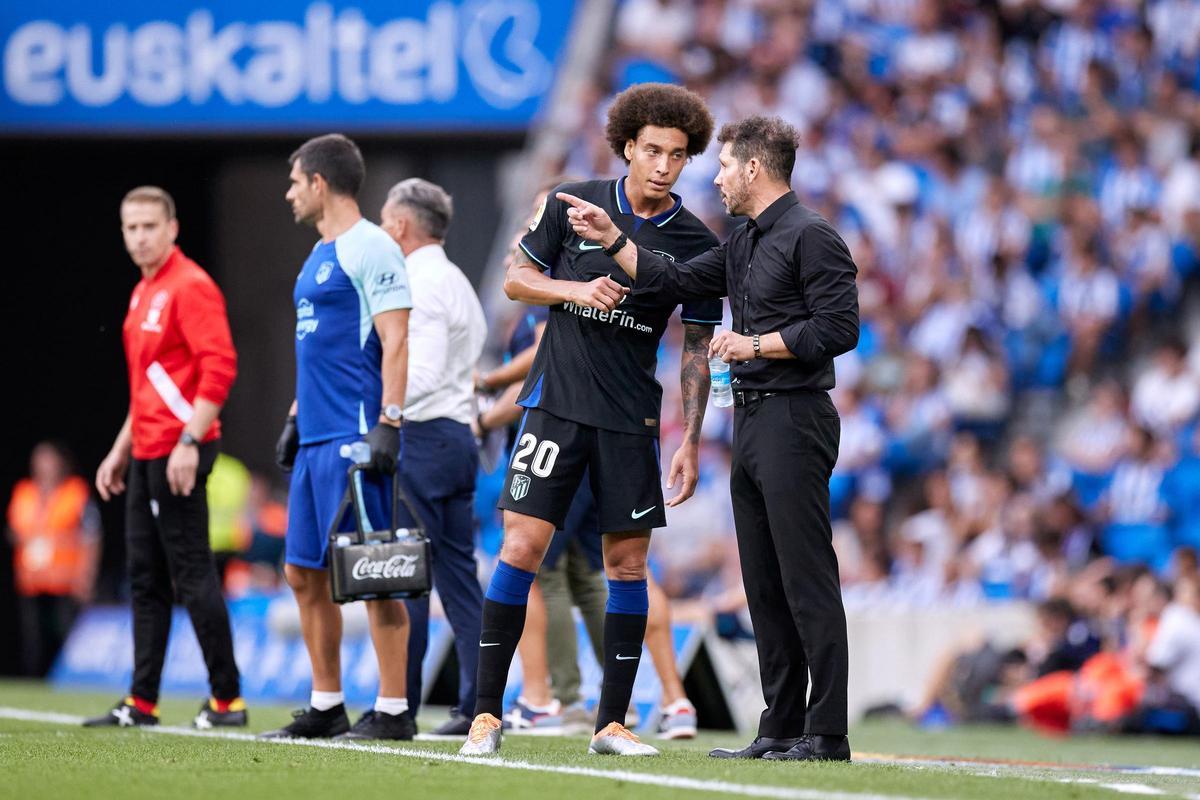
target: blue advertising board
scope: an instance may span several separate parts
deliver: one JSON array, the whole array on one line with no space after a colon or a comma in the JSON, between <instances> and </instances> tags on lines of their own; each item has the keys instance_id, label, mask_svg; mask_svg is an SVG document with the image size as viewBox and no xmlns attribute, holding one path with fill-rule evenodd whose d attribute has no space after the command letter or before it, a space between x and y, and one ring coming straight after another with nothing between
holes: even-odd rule
<instances>
[{"instance_id":1,"label":"blue advertising board","mask_svg":"<svg viewBox=\"0 0 1200 800\"><path fill-rule=\"evenodd\" d=\"M4 56L0 90L0 133L231 132L322 130L518 130L528 125L549 95L558 61L564 54L577 0L318 0L312 2L281 0L187 0L175 3L144 3L131 0L47 0L37 3L0 3L0 45Z\"/></svg>"}]
</instances>

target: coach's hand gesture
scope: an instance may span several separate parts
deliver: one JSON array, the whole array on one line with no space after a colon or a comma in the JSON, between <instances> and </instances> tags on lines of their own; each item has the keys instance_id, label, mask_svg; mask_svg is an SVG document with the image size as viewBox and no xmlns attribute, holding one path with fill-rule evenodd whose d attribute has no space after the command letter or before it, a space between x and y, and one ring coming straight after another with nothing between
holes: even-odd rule
<instances>
[{"instance_id":1,"label":"coach's hand gesture","mask_svg":"<svg viewBox=\"0 0 1200 800\"><path fill-rule=\"evenodd\" d=\"M600 207L564 192L558 192L556 198L572 206L567 211L568 220L577 235L586 240L600 243L607 247L611 246L619 236L620 232L605 211Z\"/></svg>"},{"instance_id":2,"label":"coach's hand gesture","mask_svg":"<svg viewBox=\"0 0 1200 800\"><path fill-rule=\"evenodd\" d=\"M570 301L582 306L599 309L605 311L611 311L622 302L629 289L608 276L603 276L588 282L578 282L570 290L568 296Z\"/></svg>"}]
</instances>

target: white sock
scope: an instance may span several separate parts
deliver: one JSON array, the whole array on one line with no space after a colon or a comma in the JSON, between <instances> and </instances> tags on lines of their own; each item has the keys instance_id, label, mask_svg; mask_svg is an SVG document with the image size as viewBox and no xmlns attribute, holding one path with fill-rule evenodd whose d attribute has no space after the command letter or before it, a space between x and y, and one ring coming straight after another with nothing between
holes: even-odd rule
<instances>
[{"instance_id":1,"label":"white sock","mask_svg":"<svg viewBox=\"0 0 1200 800\"><path fill-rule=\"evenodd\" d=\"M378 712L393 715L398 715L407 711L409 706L406 698L397 698L377 696L374 705L374 710Z\"/></svg>"},{"instance_id":2,"label":"white sock","mask_svg":"<svg viewBox=\"0 0 1200 800\"><path fill-rule=\"evenodd\" d=\"M311 692L310 703L311 707L319 711L326 711L333 708L338 705L344 703L344 692L340 691L336 692L324 692L315 690Z\"/></svg>"}]
</instances>

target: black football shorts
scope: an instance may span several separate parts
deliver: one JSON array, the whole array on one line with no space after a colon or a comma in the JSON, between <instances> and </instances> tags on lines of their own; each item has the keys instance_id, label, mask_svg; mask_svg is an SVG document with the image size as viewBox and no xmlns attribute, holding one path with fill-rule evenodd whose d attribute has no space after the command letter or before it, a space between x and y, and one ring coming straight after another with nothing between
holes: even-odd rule
<instances>
[{"instance_id":1,"label":"black football shorts","mask_svg":"<svg viewBox=\"0 0 1200 800\"><path fill-rule=\"evenodd\" d=\"M605 430L560 418L540 409L534 408L526 411L521 424L498 505L502 509L543 519L561 528L586 470L596 501L600 531L604 533L652 529L666 524L657 438Z\"/></svg>"}]
</instances>

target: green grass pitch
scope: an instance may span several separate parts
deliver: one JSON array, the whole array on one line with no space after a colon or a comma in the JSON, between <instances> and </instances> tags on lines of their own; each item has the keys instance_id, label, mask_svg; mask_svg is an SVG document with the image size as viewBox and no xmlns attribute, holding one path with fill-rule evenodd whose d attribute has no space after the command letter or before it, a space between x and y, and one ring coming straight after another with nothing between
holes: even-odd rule
<instances>
[{"instance_id":1,"label":"green grass pitch","mask_svg":"<svg viewBox=\"0 0 1200 800\"><path fill-rule=\"evenodd\" d=\"M477 763L458 760L456 742L382 743L345 749L222 738L184 731L201 700L170 698L162 704L162 724L178 727L175 732L81 728L67 721L43 721L50 713L83 716L100 713L117 698L108 695L56 692L38 683L0 682L0 797L27 800L43 798L167 798L173 800L330 798L336 800L575 798L635 800L674 797L765 797L783 800L882 800L894 798L1096 798L1134 795L1200 799L1200 741L1087 737L1059 741L1016 729L975 728L923 733L898 722L865 722L850 732L857 764L803 764L717 761L705 755L710 747L742 743L741 736L706 734L694 741L662 743L663 756L653 759L623 759L586 755L587 737L506 737L501 758ZM251 706L251 732L274 727L290 718L286 707ZM1159 768L1148 772L1105 770L1104 765L1134 765ZM882 756L941 757L946 761L890 761ZM17 709L40 714L39 721L16 719ZM428 730L440 717L437 711L421 720ZM957 759L984 759L973 763L945 763Z\"/></svg>"}]
</instances>

